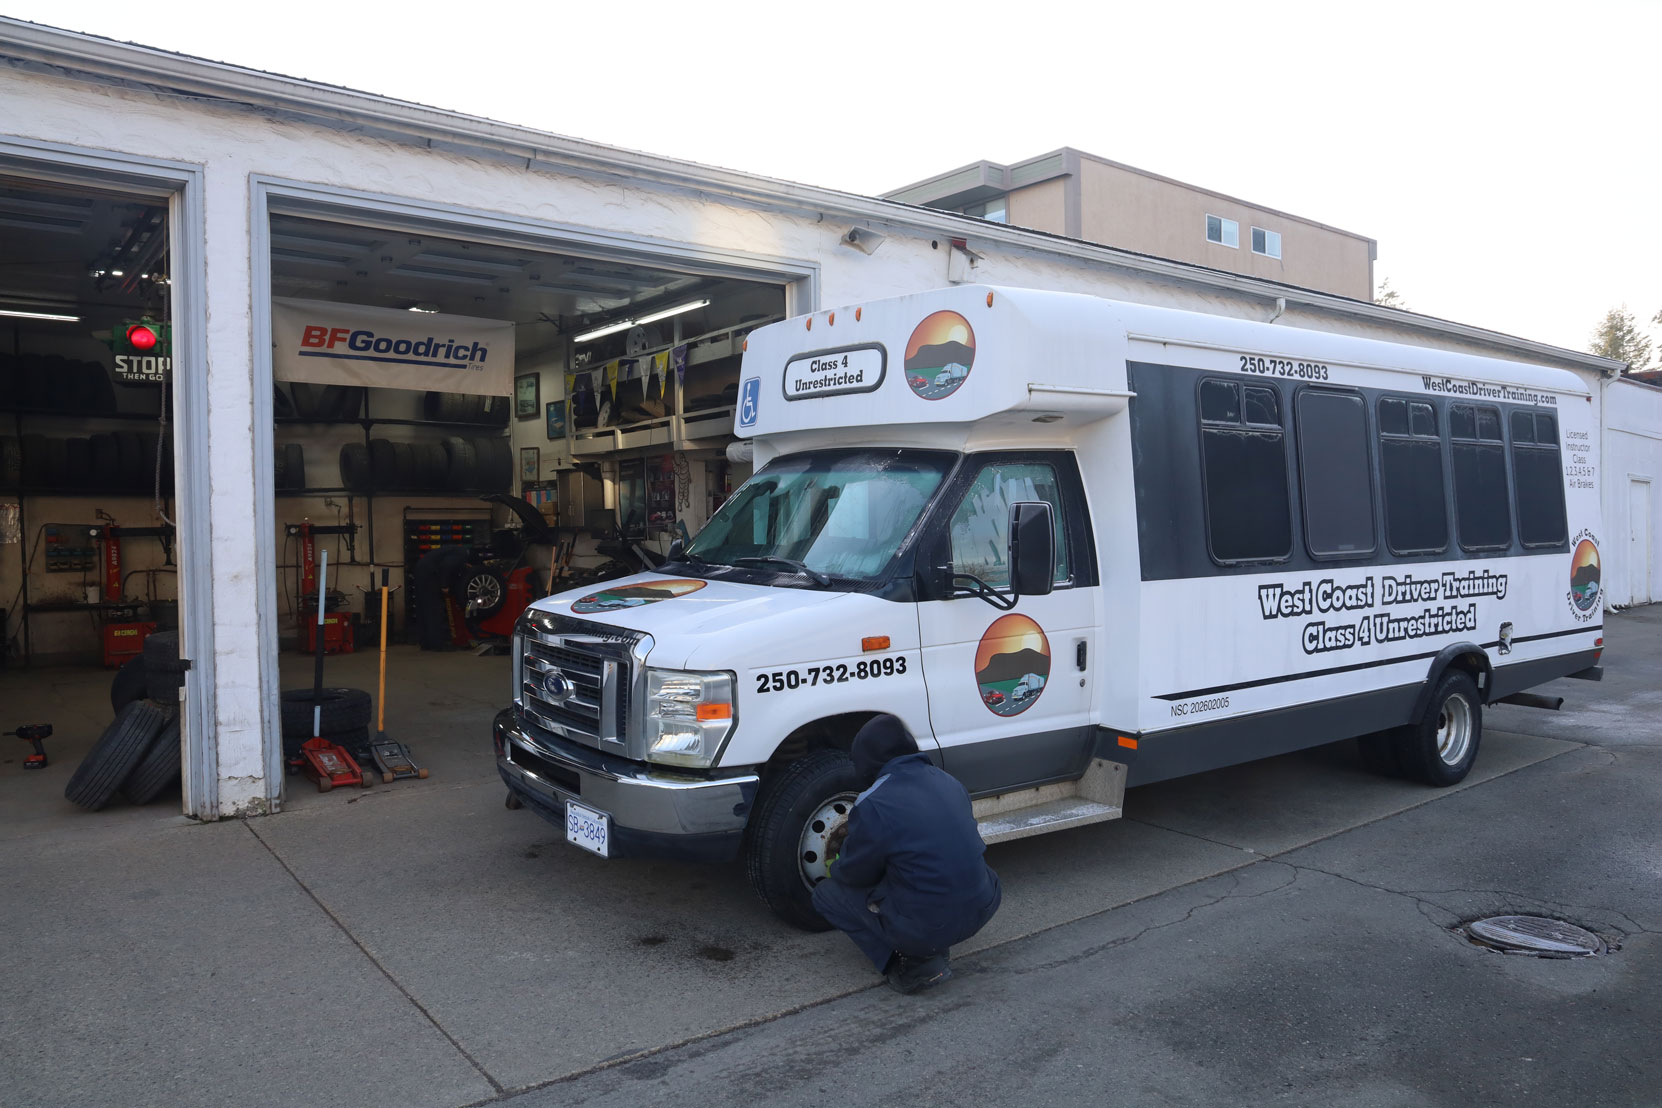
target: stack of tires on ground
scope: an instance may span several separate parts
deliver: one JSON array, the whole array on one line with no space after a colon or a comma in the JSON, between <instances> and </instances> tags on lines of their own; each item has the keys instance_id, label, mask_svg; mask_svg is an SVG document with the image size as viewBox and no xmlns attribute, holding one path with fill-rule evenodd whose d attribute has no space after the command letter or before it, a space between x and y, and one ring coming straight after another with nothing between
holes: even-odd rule
<instances>
[{"instance_id":1,"label":"stack of tires on ground","mask_svg":"<svg viewBox=\"0 0 1662 1108\"><path fill-rule=\"evenodd\" d=\"M90 810L100 810L119 794L131 804L147 804L168 792L181 778L181 735L179 717L179 691L184 682L185 664L180 660L177 631L161 631L147 637L142 654L134 657L119 670L111 686L111 702L116 716L75 771L65 789L66 798Z\"/></svg>"},{"instance_id":2,"label":"stack of tires on ground","mask_svg":"<svg viewBox=\"0 0 1662 1108\"><path fill-rule=\"evenodd\" d=\"M370 746L371 699L367 691L349 688L326 688L321 691L321 709L318 728L319 736L345 749L365 772L364 782L367 788L373 767ZM314 689L283 690L280 695L282 736L285 764L293 769L303 743L314 737ZM327 791L324 783L320 782L320 789Z\"/></svg>"}]
</instances>

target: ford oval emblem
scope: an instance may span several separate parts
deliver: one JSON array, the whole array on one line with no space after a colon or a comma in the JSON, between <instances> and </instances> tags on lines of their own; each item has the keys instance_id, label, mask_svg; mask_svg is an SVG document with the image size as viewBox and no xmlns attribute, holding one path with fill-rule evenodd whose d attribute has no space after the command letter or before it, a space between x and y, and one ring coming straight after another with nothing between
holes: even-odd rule
<instances>
[{"instance_id":1,"label":"ford oval emblem","mask_svg":"<svg viewBox=\"0 0 1662 1108\"><path fill-rule=\"evenodd\" d=\"M576 690L574 684L558 669L552 669L545 674L542 680L542 687L549 700L554 704L561 705L573 695Z\"/></svg>"}]
</instances>

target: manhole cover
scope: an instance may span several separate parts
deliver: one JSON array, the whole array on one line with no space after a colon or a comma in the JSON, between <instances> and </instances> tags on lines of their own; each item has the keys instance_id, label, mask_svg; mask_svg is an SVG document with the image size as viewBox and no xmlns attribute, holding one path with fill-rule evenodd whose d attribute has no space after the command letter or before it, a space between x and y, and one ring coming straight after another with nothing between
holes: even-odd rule
<instances>
[{"instance_id":1,"label":"manhole cover","mask_svg":"<svg viewBox=\"0 0 1662 1108\"><path fill-rule=\"evenodd\" d=\"M1563 921L1537 916L1506 915L1486 918L1468 924L1466 930L1471 938L1503 952L1562 958L1593 956L1603 953L1607 948L1603 940L1588 930Z\"/></svg>"}]
</instances>

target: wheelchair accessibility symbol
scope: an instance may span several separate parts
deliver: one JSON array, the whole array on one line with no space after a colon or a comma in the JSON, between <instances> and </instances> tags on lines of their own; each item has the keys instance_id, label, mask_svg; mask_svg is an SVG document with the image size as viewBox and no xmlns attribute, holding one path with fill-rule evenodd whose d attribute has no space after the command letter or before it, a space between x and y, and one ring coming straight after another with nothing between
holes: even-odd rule
<instances>
[{"instance_id":1,"label":"wheelchair accessibility symbol","mask_svg":"<svg viewBox=\"0 0 1662 1108\"><path fill-rule=\"evenodd\" d=\"M760 378L749 378L742 383L738 412L738 426L743 427L754 426L757 420L760 392Z\"/></svg>"}]
</instances>

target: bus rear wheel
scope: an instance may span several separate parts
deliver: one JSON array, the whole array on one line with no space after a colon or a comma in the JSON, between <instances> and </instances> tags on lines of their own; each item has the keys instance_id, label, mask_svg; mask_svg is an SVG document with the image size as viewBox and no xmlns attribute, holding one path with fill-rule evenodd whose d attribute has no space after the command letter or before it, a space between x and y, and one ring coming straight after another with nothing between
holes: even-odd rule
<instances>
[{"instance_id":1,"label":"bus rear wheel","mask_svg":"<svg viewBox=\"0 0 1662 1108\"><path fill-rule=\"evenodd\" d=\"M1463 670L1448 670L1439 679L1422 718L1397 731L1393 745L1397 763L1403 775L1433 786L1446 787L1459 783L1467 776L1476 758L1482 734L1482 705L1477 686L1471 675Z\"/></svg>"}]
</instances>

